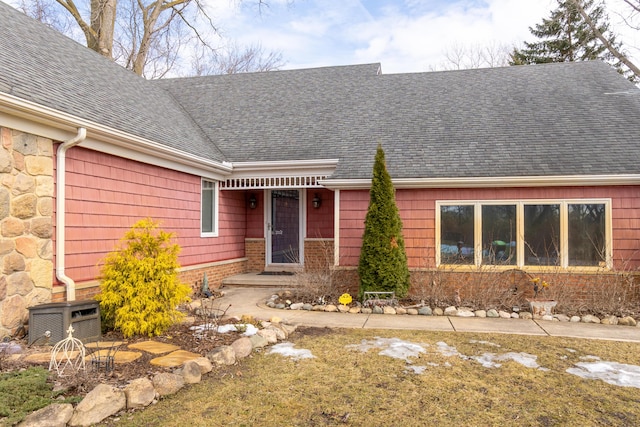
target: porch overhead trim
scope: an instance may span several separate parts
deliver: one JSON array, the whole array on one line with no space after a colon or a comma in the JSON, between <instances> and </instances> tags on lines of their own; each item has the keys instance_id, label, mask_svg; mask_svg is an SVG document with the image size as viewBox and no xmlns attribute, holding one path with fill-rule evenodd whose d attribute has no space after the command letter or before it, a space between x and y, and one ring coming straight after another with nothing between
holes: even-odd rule
<instances>
[{"instance_id":1,"label":"porch overhead trim","mask_svg":"<svg viewBox=\"0 0 640 427\"><path fill-rule=\"evenodd\" d=\"M395 188L402 189L425 188L489 188L512 187L549 187L572 186L595 186L618 185L640 185L640 174L623 174L619 175L595 175L573 176L544 176L522 177L482 177L460 178L412 178L392 179ZM320 182L323 187L331 189L368 189L371 185L371 179L327 179Z\"/></svg>"},{"instance_id":2,"label":"porch overhead trim","mask_svg":"<svg viewBox=\"0 0 640 427\"><path fill-rule=\"evenodd\" d=\"M319 182L327 179L333 174L338 163L338 159L323 159L318 160L275 161L261 162L234 162L231 175L226 177L221 183L222 189L231 190L289 188L320 188L324 186Z\"/></svg>"}]
</instances>

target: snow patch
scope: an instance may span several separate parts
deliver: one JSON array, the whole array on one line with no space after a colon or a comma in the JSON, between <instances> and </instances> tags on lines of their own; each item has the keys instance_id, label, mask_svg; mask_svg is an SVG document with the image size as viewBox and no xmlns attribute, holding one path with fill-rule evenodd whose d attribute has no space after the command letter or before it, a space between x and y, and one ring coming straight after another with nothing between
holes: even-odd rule
<instances>
[{"instance_id":1,"label":"snow patch","mask_svg":"<svg viewBox=\"0 0 640 427\"><path fill-rule=\"evenodd\" d=\"M206 324L189 327L191 328L189 329L195 331L195 334L203 334L209 331L214 331L218 333L225 333L243 331L242 335L246 336L250 336L254 335L258 332L258 328L251 324L229 324L217 326L211 323Z\"/></svg>"},{"instance_id":2,"label":"snow patch","mask_svg":"<svg viewBox=\"0 0 640 427\"><path fill-rule=\"evenodd\" d=\"M587 379L591 379L602 380L610 384L620 386L640 388L640 366L624 364L606 361L598 361L594 362L578 362L575 367L567 369L566 372Z\"/></svg>"},{"instance_id":3,"label":"snow patch","mask_svg":"<svg viewBox=\"0 0 640 427\"><path fill-rule=\"evenodd\" d=\"M294 348L294 343L284 342L272 346L268 354L279 354L285 357L288 357L294 360L306 359L311 358L316 358L312 354L310 350L306 349L298 349Z\"/></svg>"},{"instance_id":4,"label":"snow patch","mask_svg":"<svg viewBox=\"0 0 640 427\"><path fill-rule=\"evenodd\" d=\"M415 358L419 357L421 353L425 353L426 351L422 345L416 344L396 338L381 338L377 337L373 340L362 340L360 344L350 345L345 346L348 348L354 348L362 352L366 352L372 349L382 349L378 354L398 359L404 360L408 363L411 363L410 358Z\"/></svg>"}]
</instances>

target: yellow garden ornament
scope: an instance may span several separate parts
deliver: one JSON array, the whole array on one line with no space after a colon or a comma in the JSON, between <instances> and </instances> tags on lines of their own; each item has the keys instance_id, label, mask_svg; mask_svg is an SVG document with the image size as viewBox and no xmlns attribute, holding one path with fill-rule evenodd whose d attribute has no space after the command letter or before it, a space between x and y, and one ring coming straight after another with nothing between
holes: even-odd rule
<instances>
[{"instance_id":1,"label":"yellow garden ornament","mask_svg":"<svg viewBox=\"0 0 640 427\"><path fill-rule=\"evenodd\" d=\"M352 298L350 294L346 293L343 293L339 298L339 300L340 304L345 305L347 305L351 303L352 302Z\"/></svg>"}]
</instances>

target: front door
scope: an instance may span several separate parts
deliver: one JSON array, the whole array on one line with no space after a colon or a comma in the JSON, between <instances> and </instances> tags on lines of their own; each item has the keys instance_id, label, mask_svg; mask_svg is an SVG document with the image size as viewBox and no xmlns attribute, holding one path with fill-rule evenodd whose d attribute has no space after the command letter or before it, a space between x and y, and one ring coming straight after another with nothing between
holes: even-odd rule
<instances>
[{"instance_id":1,"label":"front door","mask_svg":"<svg viewBox=\"0 0 640 427\"><path fill-rule=\"evenodd\" d=\"M267 258L268 264L302 264L301 241L301 221L302 215L301 190L270 190L269 219L267 229L267 234L269 241L267 247L268 251Z\"/></svg>"}]
</instances>

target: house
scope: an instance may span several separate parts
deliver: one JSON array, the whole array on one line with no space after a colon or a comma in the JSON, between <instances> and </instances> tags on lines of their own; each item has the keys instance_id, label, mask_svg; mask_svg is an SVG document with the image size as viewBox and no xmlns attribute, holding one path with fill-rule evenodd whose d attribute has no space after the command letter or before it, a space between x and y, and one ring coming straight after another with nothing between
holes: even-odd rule
<instances>
[{"instance_id":1,"label":"house","mask_svg":"<svg viewBox=\"0 0 640 427\"><path fill-rule=\"evenodd\" d=\"M178 236L182 280L192 284L206 273L212 286L237 273L303 268L330 252L335 282L349 290L357 287L357 267L375 150L379 143L384 149L403 223L406 248L414 286L434 285L433 274L448 275L462 293L482 266L495 267L495 274L516 269L535 275L553 269L578 286L617 269L637 270L640 265L640 91L601 61L458 71L384 75L379 64L147 81L0 2L0 261L0 335L11 333L26 317L27 307L47 302L90 298L98 292L99 262L139 218L152 217Z\"/></svg>"}]
</instances>

